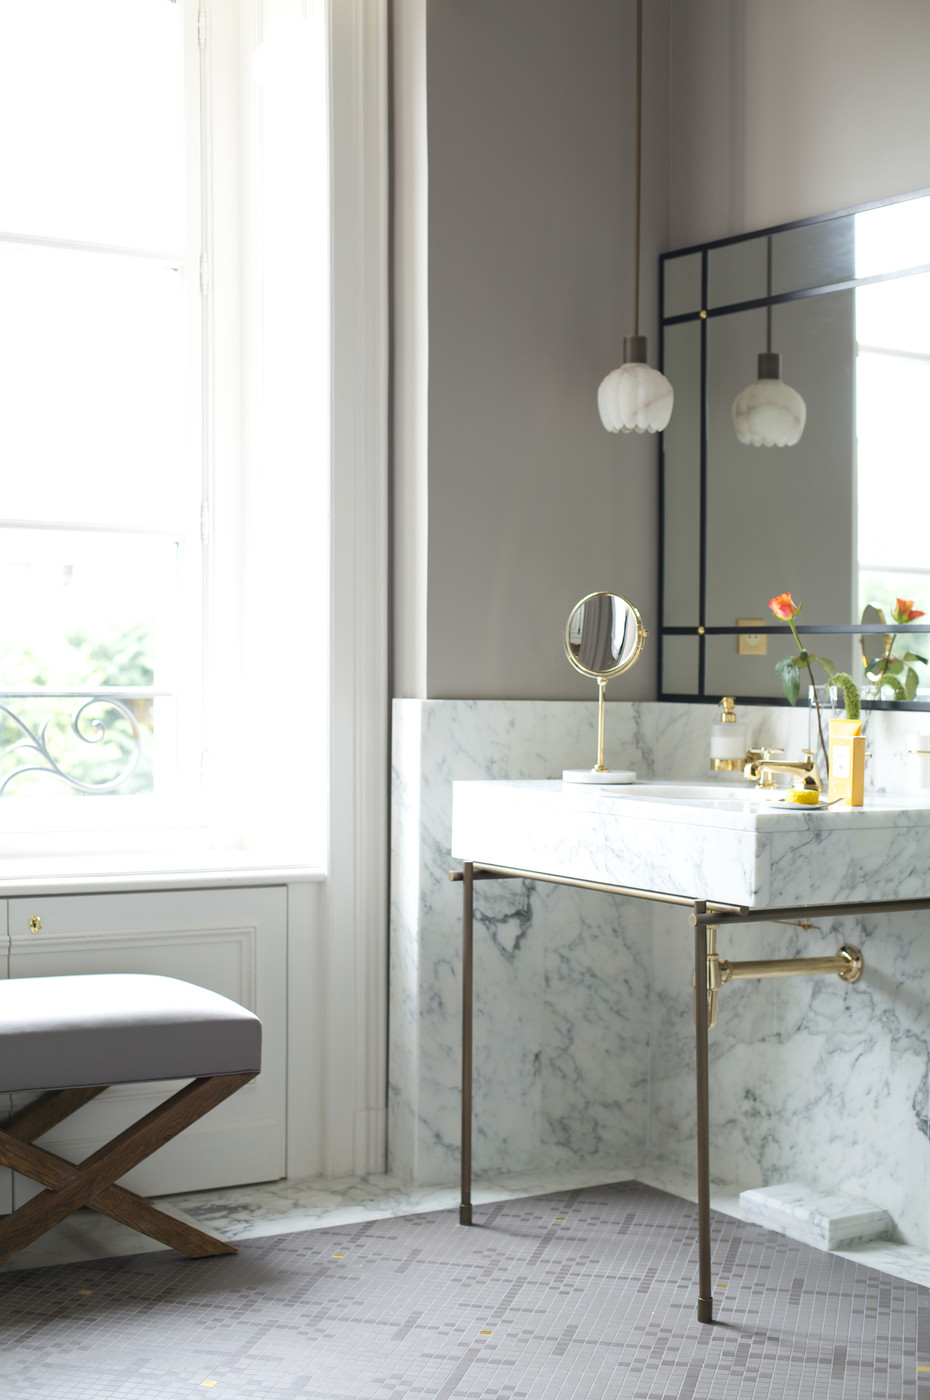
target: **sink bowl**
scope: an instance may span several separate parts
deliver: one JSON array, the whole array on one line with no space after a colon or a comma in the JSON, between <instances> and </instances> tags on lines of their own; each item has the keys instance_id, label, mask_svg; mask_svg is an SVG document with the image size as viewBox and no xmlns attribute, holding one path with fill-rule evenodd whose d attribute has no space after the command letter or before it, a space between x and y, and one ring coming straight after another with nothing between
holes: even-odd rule
<instances>
[{"instance_id":1,"label":"sink bowl","mask_svg":"<svg viewBox=\"0 0 930 1400\"><path fill-rule=\"evenodd\" d=\"M722 801L759 804L784 795L784 789L762 791L747 782L741 785L691 782L642 781L636 783L605 787L601 790L606 794L620 798L701 802L702 803Z\"/></svg>"}]
</instances>

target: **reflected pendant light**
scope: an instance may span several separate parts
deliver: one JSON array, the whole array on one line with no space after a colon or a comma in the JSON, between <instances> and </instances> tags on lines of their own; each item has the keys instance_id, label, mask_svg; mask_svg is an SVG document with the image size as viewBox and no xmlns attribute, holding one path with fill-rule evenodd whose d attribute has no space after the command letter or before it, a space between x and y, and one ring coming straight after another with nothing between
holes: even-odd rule
<instances>
[{"instance_id":1,"label":"reflected pendant light","mask_svg":"<svg viewBox=\"0 0 930 1400\"><path fill-rule=\"evenodd\" d=\"M604 428L612 432L660 432L669 424L675 393L665 376L648 365L646 337L639 334L639 295L642 137L642 0L636 0L636 121L634 243L634 305L633 334L623 337L623 364L605 377L598 389L598 408Z\"/></svg>"},{"instance_id":2,"label":"reflected pendant light","mask_svg":"<svg viewBox=\"0 0 930 1400\"><path fill-rule=\"evenodd\" d=\"M806 421L806 405L800 394L781 380L781 356L772 352L772 309L770 301L766 308L766 351L758 355L758 380L740 393L734 401L732 409L734 428L740 442L754 446L793 446L800 440ZM772 292L772 239L769 235L767 242L767 294L770 299Z\"/></svg>"}]
</instances>

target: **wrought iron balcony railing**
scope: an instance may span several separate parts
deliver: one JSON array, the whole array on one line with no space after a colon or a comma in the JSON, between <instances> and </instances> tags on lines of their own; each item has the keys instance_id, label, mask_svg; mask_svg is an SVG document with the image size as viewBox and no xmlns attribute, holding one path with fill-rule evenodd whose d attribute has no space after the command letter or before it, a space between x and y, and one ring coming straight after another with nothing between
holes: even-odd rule
<instances>
[{"instance_id":1,"label":"wrought iron balcony railing","mask_svg":"<svg viewBox=\"0 0 930 1400\"><path fill-rule=\"evenodd\" d=\"M0 690L0 797L24 774L49 774L82 794L108 794L124 786L135 771L143 754L144 730L152 728L151 713L154 700L172 693L145 687L118 687L102 686L95 689L54 689L39 687ZM88 748L76 748L73 753L55 752L73 738L82 746L98 746L107 750L99 779L94 777Z\"/></svg>"}]
</instances>

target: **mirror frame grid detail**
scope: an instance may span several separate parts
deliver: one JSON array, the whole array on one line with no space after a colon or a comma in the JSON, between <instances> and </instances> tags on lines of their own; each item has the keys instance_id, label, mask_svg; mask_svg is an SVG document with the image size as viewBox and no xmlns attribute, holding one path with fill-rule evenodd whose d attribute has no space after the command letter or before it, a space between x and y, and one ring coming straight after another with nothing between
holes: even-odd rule
<instances>
[{"instance_id":1,"label":"mirror frame grid detail","mask_svg":"<svg viewBox=\"0 0 930 1400\"><path fill-rule=\"evenodd\" d=\"M713 637L774 636L793 640L786 624L738 626L711 625L708 621L707 596L708 568L708 469L709 465L707 383L708 322L718 317L761 309L930 271L930 246L926 262L859 277L809 279L810 285L790 286L748 299L712 305L709 288L712 255L719 250L808 228L910 201L930 198L930 189L920 189L903 195L670 251L659 257L660 366L666 371L666 332L669 327L695 322L699 338L700 372L699 512L695 528L697 535L697 619L694 625L675 625L667 622L667 505L668 473L664 435L660 435L659 528L659 590L660 642L658 664L658 697L661 701L717 704L722 691L714 678L708 678L708 639ZM666 309L667 272L678 260L697 256L699 269L699 306L669 315ZM848 637L905 632L916 635L930 633L930 622L864 624L853 622L798 625L801 637L830 634ZM696 645L696 687L686 692L668 689L666 646L670 638L694 638ZM787 705L773 668L771 694L735 694L739 705ZM922 711L930 710L930 700L880 701L868 701L871 708Z\"/></svg>"}]
</instances>

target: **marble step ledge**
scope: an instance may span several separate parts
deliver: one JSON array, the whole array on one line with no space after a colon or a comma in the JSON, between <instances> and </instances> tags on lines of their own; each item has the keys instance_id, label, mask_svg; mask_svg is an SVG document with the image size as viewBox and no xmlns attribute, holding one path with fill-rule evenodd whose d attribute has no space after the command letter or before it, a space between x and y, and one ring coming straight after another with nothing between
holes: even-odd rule
<instances>
[{"instance_id":1,"label":"marble step ledge","mask_svg":"<svg viewBox=\"0 0 930 1400\"><path fill-rule=\"evenodd\" d=\"M742 1218L810 1245L829 1251L844 1250L858 1245L891 1238L893 1227L892 1217L885 1209L838 1191L822 1190L800 1182L790 1182L745 1190L740 1193L739 1200Z\"/></svg>"}]
</instances>

